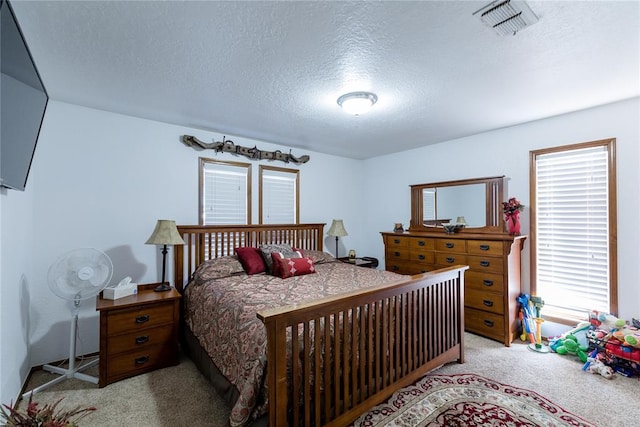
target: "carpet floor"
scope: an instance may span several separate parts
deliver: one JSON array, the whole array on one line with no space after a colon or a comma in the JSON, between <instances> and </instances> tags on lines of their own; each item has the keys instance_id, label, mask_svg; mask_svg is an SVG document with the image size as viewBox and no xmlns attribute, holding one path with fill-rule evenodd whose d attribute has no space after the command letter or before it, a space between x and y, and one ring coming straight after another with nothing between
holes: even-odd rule
<instances>
[{"instance_id":1,"label":"carpet floor","mask_svg":"<svg viewBox=\"0 0 640 427\"><path fill-rule=\"evenodd\" d=\"M596 426L605 427L613 426L622 427L639 425L634 409L637 405L640 382L637 378L627 378L616 374L611 380L581 370L582 364L575 356L561 356L555 353L543 354L528 350L526 345L517 342L506 348L500 343L467 333L465 337L465 364L448 364L430 373L429 376L455 376L470 374L513 388L532 392L551 404ZM80 421L81 426L103 426L110 427L127 426L156 427L197 426L222 427L227 425L228 410L211 386L188 358L182 357L179 365L120 381L100 389L94 384L74 379L66 380L34 395L34 400L41 405L63 399L59 407L67 410L79 406L93 406L98 408ZM52 379L55 375L42 371L35 371L25 389L29 390ZM578 424L550 421L525 425L566 426ZM19 409L26 407L26 402L19 402ZM377 425L393 425L389 418L386 424Z\"/></svg>"}]
</instances>

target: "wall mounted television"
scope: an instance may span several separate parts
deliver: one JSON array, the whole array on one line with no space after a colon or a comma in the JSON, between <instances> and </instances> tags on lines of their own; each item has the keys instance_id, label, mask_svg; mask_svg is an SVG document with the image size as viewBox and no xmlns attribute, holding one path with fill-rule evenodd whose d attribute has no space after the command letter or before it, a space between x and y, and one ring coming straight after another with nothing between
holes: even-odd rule
<instances>
[{"instance_id":1,"label":"wall mounted television","mask_svg":"<svg viewBox=\"0 0 640 427\"><path fill-rule=\"evenodd\" d=\"M0 42L0 70L0 186L24 191L49 97L46 91L17 21L12 7L7 0L0 0L0 23L1 27Z\"/></svg>"}]
</instances>

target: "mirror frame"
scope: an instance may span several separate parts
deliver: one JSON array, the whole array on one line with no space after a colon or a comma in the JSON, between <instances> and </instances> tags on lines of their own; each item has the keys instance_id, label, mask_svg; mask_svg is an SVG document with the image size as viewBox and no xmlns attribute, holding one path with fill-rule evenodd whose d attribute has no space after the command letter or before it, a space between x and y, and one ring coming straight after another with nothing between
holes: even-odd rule
<instances>
[{"instance_id":1,"label":"mirror frame","mask_svg":"<svg viewBox=\"0 0 640 427\"><path fill-rule=\"evenodd\" d=\"M422 191L426 188L432 188L458 186L474 184L485 184L485 198L486 204L485 209L486 217L485 226L481 227L476 227L462 228L459 232L488 233L505 233L505 228L501 205L504 195L504 176L498 176L494 177L490 177L437 182L411 185L411 217L409 231L414 232L434 231L440 228L436 226L425 226L423 222L423 204Z\"/></svg>"}]
</instances>

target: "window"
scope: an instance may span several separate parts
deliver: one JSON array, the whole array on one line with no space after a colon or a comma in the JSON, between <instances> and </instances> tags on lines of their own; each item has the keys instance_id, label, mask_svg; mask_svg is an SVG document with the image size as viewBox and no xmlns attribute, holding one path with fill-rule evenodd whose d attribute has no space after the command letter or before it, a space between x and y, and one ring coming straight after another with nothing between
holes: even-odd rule
<instances>
[{"instance_id":1,"label":"window","mask_svg":"<svg viewBox=\"0 0 640 427\"><path fill-rule=\"evenodd\" d=\"M259 181L260 188L259 207L259 224L286 224L299 223L299 170L265 166L260 166L259 171L260 178Z\"/></svg>"},{"instance_id":2,"label":"window","mask_svg":"<svg viewBox=\"0 0 640 427\"><path fill-rule=\"evenodd\" d=\"M251 165L247 163L218 161L200 157L199 180L199 220L202 225L214 224L218 225L227 224L251 224Z\"/></svg>"},{"instance_id":3,"label":"window","mask_svg":"<svg viewBox=\"0 0 640 427\"><path fill-rule=\"evenodd\" d=\"M530 152L531 168L531 223L532 245L531 256L532 292L544 300L546 317L558 321L572 322L577 319L584 320L587 312L593 310L615 314L617 310L616 188L615 159L615 139L611 139L534 151Z\"/></svg>"}]
</instances>

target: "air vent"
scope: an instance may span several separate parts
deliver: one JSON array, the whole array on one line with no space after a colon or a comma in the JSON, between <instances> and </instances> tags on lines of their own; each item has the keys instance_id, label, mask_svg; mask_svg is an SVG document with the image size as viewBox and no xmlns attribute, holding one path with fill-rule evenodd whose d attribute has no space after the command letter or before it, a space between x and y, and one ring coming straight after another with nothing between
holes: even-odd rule
<instances>
[{"instance_id":1,"label":"air vent","mask_svg":"<svg viewBox=\"0 0 640 427\"><path fill-rule=\"evenodd\" d=\"M520 0L499 0L491 3L472 14L478 17L485 25L494 30L500 35L514 35L519 31L539 21L535 14L525 2Z\"/></svg>"}]
</instances>

